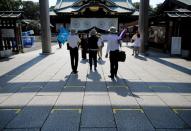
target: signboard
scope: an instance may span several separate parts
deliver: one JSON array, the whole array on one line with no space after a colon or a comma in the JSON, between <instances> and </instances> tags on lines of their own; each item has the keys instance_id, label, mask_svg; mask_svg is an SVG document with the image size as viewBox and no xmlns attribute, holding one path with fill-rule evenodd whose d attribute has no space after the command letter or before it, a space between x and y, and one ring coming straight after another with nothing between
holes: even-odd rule
<instances>
[{"instance_id":1,"label":"signboard","mask_svg":"<svg viewBox=\"0 0 191 131\"><path fill-rule=\"evenodd\" d=\"M179 54L177 55L181 54L181 37L172 37L171 50L171 52L172 56L174 54Z\"/></svg>"},{"instance_id":2,"label":"signboard","mask_svg":"<svg viewBox=\"0 0 191 131\"><path fill-rule=\"evenodd\" d=\"M103 30L107 30L112 26L116 27L117 29L118 27L118 18L71 18L71 28L73 28L79 31L90 29L90 28L95 27L99 28Z\"/></svg>"}]
</instances>

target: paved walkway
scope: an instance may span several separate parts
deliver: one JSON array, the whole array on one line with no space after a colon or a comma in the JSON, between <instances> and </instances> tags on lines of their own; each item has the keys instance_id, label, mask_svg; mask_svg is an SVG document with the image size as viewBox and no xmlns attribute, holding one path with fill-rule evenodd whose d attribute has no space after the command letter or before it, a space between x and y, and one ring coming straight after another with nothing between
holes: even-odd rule
<instances>
[{"instance_id":1,"label":"paved walkway","mask_svg":"<svg viewBox=\"0 0 191 131\"><path fill-rule=\"evenodd\" d=\"M120 63L119 68L119 78L113 81L107 77L109 74L109 62L107 58L103 61L99 61L97 72L89 72L89 67L87 62L83 61L79 61L78 75L71 74L69 54L65 47L61 49L54 48L54 54L47 56L39 55L40 50L34 51L28 53L16 55L9 59L1 60L0 65L0 130L11 131L97 131L180 131L191 131L191 62L176 58L169 58L168 56L150 52L148 57L141 56L137 58L131 56L132 50L126 47L123 47L127 54L127 59L125 63Z\"/></svg>"}]
</instances>

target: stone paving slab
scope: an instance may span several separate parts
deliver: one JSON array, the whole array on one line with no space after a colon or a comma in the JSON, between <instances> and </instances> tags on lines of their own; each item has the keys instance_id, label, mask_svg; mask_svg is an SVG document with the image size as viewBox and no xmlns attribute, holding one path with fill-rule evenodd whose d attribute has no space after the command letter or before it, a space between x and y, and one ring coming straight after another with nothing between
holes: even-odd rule
<instances>
[{"instance_id":1,"label":"stone paving slab","mask_svg":"<svg viewBox=\"0 0 191 131\"><path fill-rule=\"evenodd\" d=\"M81 128L80 131L117 131L116 128Z\"/></svg>"},{"instance_id":2,"label":"stone paving slab","mask_svg":"<svg viewBox=\"0 0 191 131\"><path fill-rule=\"evenodd\" d=\"M154 128L153 127L147 118L144 113L139 110L127 109L129 110L123 110L119 111L121 110L116 111L116 113L114 114L117 126L118 131L136 131L134 130L141 131L154 131Z\"/></svg>"},{"instance_id":3,"label":"stone paving slab","mask_svg":"<svg viewBox=\"0 0 191 131\"><path fill-rule=\"evenodd\" d=\"M81 126L82 127L116 127L114 120L113 113L111 107L105 106L85 106L82 111Z\"/></svg>"},{"instance_id":4,"label":"stone paving slab","mask_svg":"<svg viewBox=\"0 0 191 131\"><path fill-rule=\"evenodd\" d=\"M191 131L191 129L156 129L156 131Z\"/></svg>"},{"instance_id":5,"label":"stone paving slab","mask_svg":"<svg viewBox=\"0 0 191 131\"><path fill-rule=\"evenodd\" d=\"M51 107L47 107L49 106L45 107L27 107L21 112L20 112L18 116L10 122L6 128L38 128L42 127L43 124L51 110Z\"/></svg>"},{"instance_id":6,"label":"stone paving slab","mask_svg":"<svg viewBox=\"0 0 191 131\"><path fill-rule=\"evenodd\" d=\"M72 110L58 109L53 109L51 112L50 116L48 118L42 128L42 131L77 131L79 130L80 118L80 113L82 113L77 110L74 110L70 109Z\"/></svg>"},{"instance_id":7,"label":"stone paving slab","mask_svg":"<svg viewBox=\"0 0 191 131\"><path fill-rule=\"evenodd\" d=\"M18 114L20 110L18 109L0 109L0 130L2 130L14 117Z\"/></svg>"},{"instance_id":8,"label":"stone paving slab","mask_svg":"<svg viewBox=\"0 0 191 131\"><path fill-rule=\"evenodd\" d=\"M81 127L115 127L115 125L112 110L110 104L109 96L107 95L97 95L93 94L95 95L85 95L84 100L82 114L81 123Z\"/></svg>"},{"instance_id":9,"label":"stone paving slab","mask_svg":"<svg viewBox=\"0 0 191 131\"><path fill-rule=\"evenodd\" d=\"M10 97L5 101L2 103L1 102L0 108L4 107L9 108L21 108L27 105L30 100L34 97L35 93L17 93L15 94Z\"/></svg>"},{"instance_id":10,"label":"stone paving slab","mask_svg":"<svg viewBox=\"0 0 191 131\"><path fill-rule=\"evenodd\" d=\"M33 129L6 129L2 131L40 131L40 129L35 128Z\"/></svg>"},{"instance_id":11,"label":"stone paving slab","mask_svg":"<svg viewBox=\"0 0 191 131\"><path fill-rule=\"evenodd\" d=\"M22 84L20 87L14 87L11 85L12 86L8 86L6 87L0 88L0 96L5 96L9 95L9 96L13 94L14 93L15 93L20 90L23 86Z\"/></svg>"},{"instance_id":12,"label":"stone paving slab","mask_svg":"<svg viewBox=\"0 0 191 131\"><path fill-rule=\"evenodd\" d=\"M88 82L87 81L85 90L86 94L103 94L107 95L108 94L106 86L106 83L104 82Z\"/></svg>"},{"instance_id":13,"label":"stone paving slab","mask_svg":"<svg viewBox=\"0 0 191 131\"><path fill-rule=\"evenodd\" d=\"M81 108L83 103L84 91L84 87L82 86L70 86L72 87L68 86L65 86L65 87L59 97L55 105L55 107L68 108Z\"/></svg>"},{"instance_id":14,"label":"stone paving slab","mask_svg":"<svg viewBox=\"0 0 191 131\"><path fill-rule=\"evenodd\" d=\"M149 118L155 128L183 128L181 129L185 128L186 124L164 103L161 101L159 97L155 96L140 96L142 97L137 99L137 100L139 104L140 104L148 118Z\"/></svg>"},{"instance_id":15,"label":"stone paving slab","mask_svg":"<svg viewBox=\"0 0 191 131\"><path fill-rule=\"evenodd\" d=\"M64 87L64 86L66 83L61 81L52 80L48 81L48 83L39 91L38 95L59 95L62 90Z\"/></svg>"},{"instance_id":16,"label":"stone paving slab","mask_svg":"<svg viewBox=\"0 0 191 131\"><path fill-rule=\"evenodd\" d=\"M182 97L184 97L184 98L191 102L191 95L186 95Z\"/></svg>"},{"instance_id":17,"label":"stone paving slab","mask_svg":"<svg viewBox=\"0 0 191 131\"><path fill-rule=\"evenodd\" d=\"M139 96L140 96L144 95L142 96L147 95L157 95L149 88L148 87L146 83L142 81L128 81L127 84L133 94Z\"/></svg>"},{"instance_id":18,"label":"stone paving slab","mask_svg":"<svg viewBox=\"0 0 191 131\"><path fill-rule=\"evenodd\" d=\"M102 72L103 73L100 67L99 69L98 67L97 71L89 71L87 75L87 82L105 82L104 79Z\"/></svg>"},{"instance_id":19,"label":"stone paving slab","mask_svg":"<svg viewBox=\"0 0 191 131\"><path fill-rule=\"evenodd\" d=\"M21 88L21 90L11 96L2 103L1 102L0 108L21 108L27 105L31 99L35 96L36 92L41 88L38 87L25 87Z\"/></svg>"},{"instance_id":20,"label":"stone paving slab","mask_svg":"<svg viewBox=\"0 0 191 131\"><path fill-rule=\"evenodd\" d=\"M184 129L182 128L186 128L189 126L184 122L180 119L180 118L176 116L174 112L173 113L170 109L163 107L149 107L151 108L147 107L149 108L143 108L145 113L146 113L149 118L153 124L156 128L180 128Z\"/></svg>"},{"instance_id":21,"label":"stone paving slab","mask_svg":"<svg viewBox=\"0 0 191 131\"><path fill-rule=\"evenodd\" d=\"M33 87L44 87L47 83L48 81L41 80L37 81L35 80L33 80L29 82L26 84L28 86L29 85Z\"/></svg>"},{"instance_id":22,"label":"stone paving slab","mask_svg":"<svg viewBox=\"0 0 191 131\"><path fill-rule=\"evenodd\" d=\"M51 110L53 105L55 102L57 98L56 96L35 96L32 101L28 104L28 106L23 109L18 115L18 116L13 119L8 125L7 128L38 128L42 127L43 124L49 114Z\"/></svg>"},{"instance_id":23,"label":"stone paving slab","mask_svg":"<svg viewBox=\"0 0 191 131\"><path fill-rule=\"evenodd\" d=\"M153 82L155 83L147 83L147 87L151 89L153 91L157 93L171 93L175 92L172 87L162 83Z\"/></svg>"},{"instance_id":24,"label":"stone paving slab","mask_svg":"<svg viewBox=\"0 0 191 131\"><path fill-rule=\"evenodd\" d=\"M40 85L44 86L46 83L47 85L47 83L52 77L53 76L48 76L40 75L42 76L37 76L36 78L29 82L32 84L35 83L33 84L38 83L36 84Z\"/></svg>"},{"instance_id":25,"label":"stone paving slab","mask_svg":"<svg viewBox=\"0 0 191 131\"><path fill-rule=\"evenodd\" d=\"M26 85L22 87L21 90L20 90L16 93L35 93L39 91L42 87L43 86L30 85Z\"/></svg>"},{"instance_id":26,"label":"stone paving slab","mask_svg":"<svg viewBox=\"0 0 191 131\"><path fill-rule=\"evenodd\" d=\"M119 86L117 87L108 87L110 99L111 101L112 108L139 108L139 105L136 100L134 96L133 98L133 96L128 88L129 87L123 86L125 87L121 86L121 87Z\"/></svg>"},{"instance_id":27,"label":"stone paving slab","mask_svg":"<svg viewBox=\"0 0 191 131\"><path fill-rule=\"evenodd\" d=\"M68 86L85 86L86 82L86 80L84 76L77 75L79 74L79 72L76 76L75 74L71 74L68 80L67 85ZM85 80L84 81L84 79L85 79Z\"/></svg>"},{"instance_id":28,"label":"stone paving slab","mask_svg":"<svg viewBox=\"0 0 191 131\"><path fill-rule=\"evenodd\" d=\"M182 96L176 93L157 93L164 102L169 106L173 108L191 108L191 102L186 99Z\"/></svg>"},{"instance_id":29,"label":"stone paving slab","mask_svg":"<svg viewBox=\"0 0 191 131\"><path fill-rule=\"evenodd\" d=\"M176 114L181 117L181 119L185 121L190 127L188 128L191 128L191 109L173 109Z\"/></svg>"},{"instance_id":30,"label":"stone paving slab","mask_svg":"<svg viewBox=\"0 0 191 131\"><path fill-rule=\"evenodd\" d=\"M107 86L126 86L125 80L122 79L124 78L118 78L116 79L115 77L115 80L111 80L108 76L105 76Z\"/></svg>"},{"instance_id":31,"label":"stone paving slab","mask_svg":"<svg viewBox=\"0 0 191 131\"><path fill-rule=\"evenodd\" d=\"M89 107L87 106L106 106L110 107L111 103L110 102L109 96L107 95L102 95L98 94L94 95L96 94L92 95L88 95L85 93L83 105L83 106L87 107L85 106Z\"/></svg>"},{"instance_id":32,"label":"stone paving slab","mask_svg":"<svg viewBox=\"0 0 191 131\"><path fill-rule=\"evenodd\" d=\"M172 87L173 87L173 88L176 92L180 94L189 95L191 93L191 89L190 86L191 88L191 83L182 83L178 82L180 83L174 82L176 83L169 83L168 85Z\"/></svg>"},{"instance_id":33,"label":"stone paving slab","mask_svg":"<svg viewBox=\"0 0 191 131\"><path fill-rule=\"evenodd\" d=\"M0 104L6 100L9 96L1 96L0 94Z\"/></svg>"},{"instance_id":34,"label":"stone paving slab","mask_svg":"<svg viewBox=\"0 0 191 131\"><path fill-rule=\"evenodd\" d=\"M124 79L119 76L121 75L118 74L119 77L117 79L116 77L114 81L112 80L110 80L112 79L107 76L110 75L110 68L108 64L104 66L102 66L102 70L104 71L103 74L104 72L104 76L103 76L105 79L107 86L115 86L116 85L125 86L126 84Z\"/></svg>"},{"instance_id":35,"label":"stone paving slab","mask_svg":"<svg viewBox=\"0 0 191 131\"><path fill-rule=\"evenodd\" d=\"M68 77L67 76L71 73L71 69L69 68L71 68L69 64L67 62L66 64L62 66L58 72L50 79L55 80L60 80L64 81L67 80Z\"/></svg>"},{"instance_id":36,"label":"stone paving slab","mask_svg":"<svg viewBox=\"0 0 191 131\"><path fill-rule=\"evenodd\" d=\"M3 75L5 76L1 76L0 79L0 86L3 87L7 84L7 82L17 76L13 75Z\"/></svg>"}]
</instances>

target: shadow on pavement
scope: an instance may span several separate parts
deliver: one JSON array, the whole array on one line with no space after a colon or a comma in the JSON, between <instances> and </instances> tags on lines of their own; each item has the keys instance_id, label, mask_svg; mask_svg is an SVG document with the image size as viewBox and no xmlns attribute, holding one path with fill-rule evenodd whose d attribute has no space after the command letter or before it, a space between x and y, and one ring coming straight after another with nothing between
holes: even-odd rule
<instances>
[{"instance_id":1,"label":"shadow on pavement","mask_svg":"<svg viewBox=\"0 0 191 131\"><path fill-rule=\"evenodd\" d=\"M181 66L167 61L160 58L152 57L148 57L151 59L157 62L167 66L174 69L186 74L191 75L191 70L187 68Z\"/></svg>"}]
</instances>

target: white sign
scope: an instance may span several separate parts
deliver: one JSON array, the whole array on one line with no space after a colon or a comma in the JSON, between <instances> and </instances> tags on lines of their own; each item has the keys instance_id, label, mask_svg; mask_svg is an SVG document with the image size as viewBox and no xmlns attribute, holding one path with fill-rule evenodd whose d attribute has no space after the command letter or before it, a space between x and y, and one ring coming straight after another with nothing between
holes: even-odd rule
<instances>
[{"instance_id":1,"label":"white sign","mask_svg":"<svg viewBox=\"0 0 191 131\"><path fill-rule=\"evenodd\" d=\"M71 18L71 23L70 27L79 31L90 29L90 28L95 27L99 28L103 30L107 30L112 26L116 27L117 29L118 27L118 18Z\"/></svg>"},{"instance_id":2,"label":"white sign","mask_svg":"<svg viewBox=\"0 0 191 131\"><path fill-rule=\"evenodd\" d=\"M171 50L171 54L181 54L181 37L172 37Z\"/></svg>"}]
</instances>

